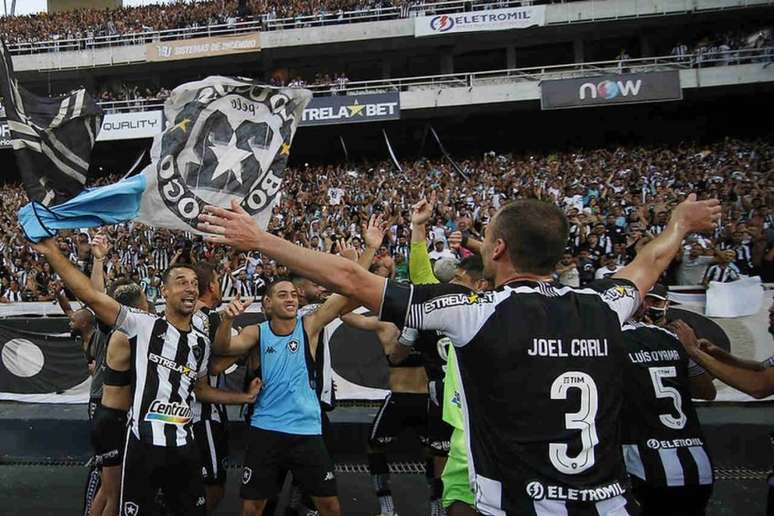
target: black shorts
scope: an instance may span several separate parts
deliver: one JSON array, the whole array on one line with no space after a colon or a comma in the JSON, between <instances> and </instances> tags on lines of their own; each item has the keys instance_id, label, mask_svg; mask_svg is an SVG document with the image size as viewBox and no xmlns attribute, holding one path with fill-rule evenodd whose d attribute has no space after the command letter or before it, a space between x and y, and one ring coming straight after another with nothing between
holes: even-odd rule
<instances>
[{"instance_id":1,"label":"black shorts","mask_svg":"<svg viewBox=\"0 0 774 516\"><path fill-rule=\"evenodd\" d=\"M427 394L402 393L390 393L385 399L371 426L369 443L372 447L389 444L394 441L403 430L407 427L413 428L423 445L428 445L428 398Z\"/></svg>"},{"instance_id":2,"label":"black shorts","mask_svg":"<svg viewBox=\"0 0 774 516\"><path fill-rule=\"evenodd\" d=\"M89 399L88 406L87 411L88 409L88 417L90 422L93 422L95 415L97 407L101 404L101 397L90 397Z\"/></svg>"},{"instance_id":3,"label":"black shorts","mask_svg":"<svg viewBox=\"0 0 774 516\"><path fill-rule=\"evenodd\" d=\"M632 476L632 494L641 506L641 516L703 516L706 512L707 507L713 491L713 485L662 487L654 487L636 477Z\"/></svg>"},{"instance_id":4,"label":"black shorts","mask_svg":"<svg viewBox=\"0 0 774 516\"><path fill-rule=\"evenodd\" d=\"M203 420L193 424L193 432L195 443L199 451L202 465L202 477L205 485L224 485L226 481L226 459L228 455L228 438L226 425L215 421Z\"/></svg>"},{"instance_id":5,"label":"black shorts","mask_svg":"<svg viewBox=\"0 0 774 516\"><path fill-rule=\"evenodd\" d=\"M453 431L453 427L443 420L443 411L442 407L444 387L443 381L435 381L430 383L427 407L427 444L430 450L433 455L443 457L448 456L451 436Z\"/></svg>"},{"instance_id":6,"label":"black shorts","mask_svg":"<svg viewBox=\"0 0 774 516\"><path fill-rule=\"evenodd\" d=\"M118 466L122 462L127 430L127 411L105 407L100 404L96 407L92 423L91 440L95 455L95 466L102 467Z\"/></svg>"},{"instance_id":7,"label":"black shorts","mask_svg":"<svg viewBox=\"0 0 774 516\"><path fill-rule=\"evenodd\" d=\"M163 491L168 512L175 515L206 516L206 497L201 475L201 466L198 450L193 442L181 447L168 447L156 446L138 440L130 430L128 435L122 473L120 511L121 516L141 516L145 514L153 514L155 510L155 499L158 488Z\"/></svg>"},{"instance_id":8,"label":"black shorts","mask_svg":"<svg viewBox=\"0 0 774 516\"><path fill-rule=\"evenodd\" d=\"M260 429L250 426L248 432L246 453L242 475L242 484L239 497L248 500L263 500L271 498L280 492L286 473L290 470L304 492L315 497L331 497L337 495L337 487L333 464L321 436L294 435Z\"/></svg>"}]
</instances>

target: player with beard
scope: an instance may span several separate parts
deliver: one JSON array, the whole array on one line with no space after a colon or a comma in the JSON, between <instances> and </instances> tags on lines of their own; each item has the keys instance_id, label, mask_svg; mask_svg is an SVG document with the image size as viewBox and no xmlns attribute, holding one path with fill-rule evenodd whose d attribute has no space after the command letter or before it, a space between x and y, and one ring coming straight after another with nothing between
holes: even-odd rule
<instances>
[{"instance_id":1,"label":"player with beard","mask_svg":"<svg viewBox=\"0 0 774 516\"><path fill-rule=\"evenodd\" d=\"M442 331L456 348L466 435L469 443L470 475L476 494L476 510L491 514L555 514L563 510L573 514L614 515L636 511L624 465L619 430L619 418L623 397L623 364L626 359L620 326L637 310L640 300L671 262L687 234L714 229L721 212L719 200L697 201L694 193L675 208L665 231L642 248L633 262L613 278L586 289L556 288L549 281L568 239L568 224L563 212L553 204L530 199L514 201L500 208L488 227L481 247L485 276L493 280L496 290L478 294L460 285L404 285L375 276L338 257L302 248L264 231L236 201L229 210L207 205L200 217L200 229L210 234L208 241L261 252L301 274L380 313L380 318L402 327Z\"/></svg>"},{"instance_id":2,"label":"player with beard","mask_svg":"<svg viewBox=\"0 0 774 516\"><path fill-rule=\"evenodd\" d=\"M626 400L622 413L623 429L622 438L626 467L632 478L633 494L642 507L644 516L675 514L683 516L704 515L713 487L713 470L710 455L692 399L714 399L716 392L710 376L690 358L667 324L668 290L658 283L645 297L637 316L623 326L627 359L625 369L624 393Z\"/></svg>"},{"instance_id":3,"label":"player with beard","mask_svg":"<svg viewBox=\"0 0 774 516\"><path fill-rule=\"evenodd\" d=\"M209 338L190 324L198 294L196 274L190 266L177 264L166 271L163 277L162 293L166 302L166 315L160 317L124 306L106 294L95 289L87 278L62 254L52 237L34 245L35 250L43 255L73 294L93 310L99 320L127 336L123 352L128 348L132 360L131 369L133 398L131 416L125 443L119 509L126 516L138 516L152 512L157 489L163 489L168 508L175 514L204 516L206 501L198 452L192 444L190 404L194 394L203 401L244 403L254 400L261 386L257 382L248 393L223 393L215 397L206 381L209 353Z\"/></svg>"},{"instance_id":4,"label":"player with beard","mask_svg":"<svg viewBox=\"0 0 774 516\"><path fill-rule=\"evenodd\" d=\"M705 339L698 339L691 328L686 324L680 321L673 326L681 342L692 359L712 375L723 382L757 399L765 398L774 394L774 355L761 362L748 360L737 357L727 352ZM774 467L768 477L767 514L774 514ZM769 333L774 337L774 301L769 309Z\"/></svg>"}]
</instances>

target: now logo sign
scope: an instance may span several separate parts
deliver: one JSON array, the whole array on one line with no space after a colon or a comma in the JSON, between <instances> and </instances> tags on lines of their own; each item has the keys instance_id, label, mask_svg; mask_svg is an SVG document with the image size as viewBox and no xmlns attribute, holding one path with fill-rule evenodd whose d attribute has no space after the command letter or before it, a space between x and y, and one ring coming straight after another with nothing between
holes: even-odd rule
<instances>
[{"instance_id":1,"label":"now logo sign","mask_svg":"<svg viewBox=\"0 0 774 516\"><path fill-rule=\"evenodd\" d=\"M542 81L540 85L541 95L541 106L543 110L587 107L610 104L674 101L682 99L682 89L678 71L619 74L609 74L577 78Z\"/></svg>"}]
</instances>

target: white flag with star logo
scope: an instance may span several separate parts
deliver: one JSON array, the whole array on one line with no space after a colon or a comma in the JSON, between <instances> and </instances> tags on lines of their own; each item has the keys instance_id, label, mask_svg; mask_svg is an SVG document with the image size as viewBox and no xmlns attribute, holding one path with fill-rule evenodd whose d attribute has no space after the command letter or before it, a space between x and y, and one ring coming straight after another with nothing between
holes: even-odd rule
<instances>
[{"instance_id":1,"label":"white flag with star logo","mask_svg":"<svg viewBox=\"0 0 774 516\"><path fill-rule=\"evenodd\" d=\"M268 224L272 209L278 201L291 144L304 109L311 99L311 92L303 89L273 88L244 79L221 77L210 77L201 81L184 84L173 91L164 108L168 125L164 132L155 138L151 154L152 163L143 172L146 185L137 219L141 223L196 233L197 218L206 204L228 207L234 199L264 227Z\"/></svg>"},{"instance_id":2,"label":"white flag with star logo","mask_svg":"<svg viewBox=\"0 0 774 516\"><path fill-rule=\"evenodd\" d=\"M303 89L273 88L245 79L210 77L201 81L184 84L174 89L163 110L169 126L153 142L150 165L141 173L110 185L87 189L60 204L39 208L32 202L19 211L19 220L27 238L35 242L55 235L59 230L103 226L135 219L144 224L202 234L196 228L198 216L206 204L229 207L234 199L265 228L280 194L291 144L305 107L311 99L311 91Z\"/></svg>"}]
</instances>

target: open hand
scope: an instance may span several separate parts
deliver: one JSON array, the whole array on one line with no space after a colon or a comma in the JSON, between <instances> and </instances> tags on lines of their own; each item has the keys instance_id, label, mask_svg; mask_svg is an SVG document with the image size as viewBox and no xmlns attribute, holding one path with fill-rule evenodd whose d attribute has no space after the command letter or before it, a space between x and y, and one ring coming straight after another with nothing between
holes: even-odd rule
<instances>
[{"instance_id":1,"label":"open hand","mask_svg":"<svg viewBox=\"0 0 774 516\"><path fill-rule=\"evenodd\" d=\"M383 241L388 225L384 220L382 214L372 215L367 225L363 225L363 236L367 247L374 249L379 248Z\"/></svg>"},{"instance_id":2,"label":"open hand","mask_svg":"<svg viewBox=\"0 0 774 516\"><path fill-rule=\"evenodd\" d=\"M204 240L217 244L230 245L239 250L252 250L258 247L257 243L266 233L259 227L257 222L242 208L236 200L232 200L230 210L211 205L205 206L204 211L198 218L201 222L196 226L199 230L209 234Z\"/></svg>"},{"instance_id":3,"label":"open hand","mask_svg":"<svg viewBox=\"0 0 774 516\"><path fill-rule=\"evenodd\" d=\"M681 320L671 322L669 327L677 334L678 338L691 357L695 355L699 348L698 340L693 329L688 324Z\"/></svg>"},{"instance_id":4,"label":"open hand","mask_svg":"<svg viewBox=\"0 0 774 516\"><path fill-rule=\"evenodd\" d=\"M713 199L698 201L696 195L692 193L672 211L672 219L678 222L684 229L686 233L712 231L719 222L721 215L721 208L719 199Z\"/></svg>"}]
</instances>

